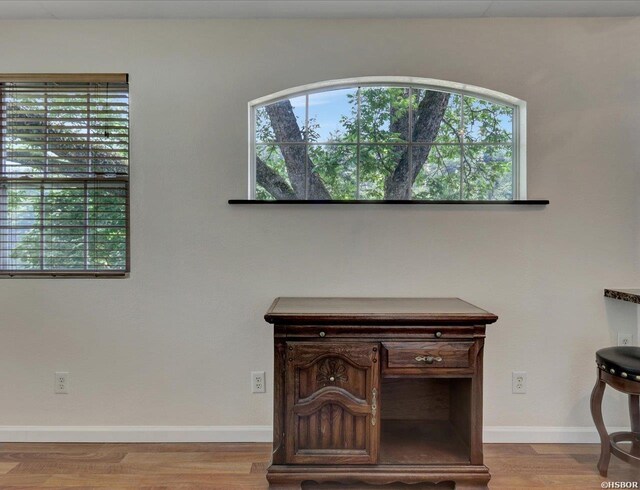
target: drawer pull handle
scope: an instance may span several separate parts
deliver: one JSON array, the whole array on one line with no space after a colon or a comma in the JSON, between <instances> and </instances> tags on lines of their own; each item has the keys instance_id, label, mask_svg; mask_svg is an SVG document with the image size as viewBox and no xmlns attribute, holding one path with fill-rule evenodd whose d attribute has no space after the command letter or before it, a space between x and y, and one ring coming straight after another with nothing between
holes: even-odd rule
<instances>
[{"instance_id":1,"label":"drawer pull handle","mask_svg":"<svg viewBox=\"0 0 640 490\"><path fill-rule=\"evenodd\" d=\"M426 356L417 356L416 355L415 360L419 362L425 362L428 364L432 364L435 362L442 362L442 357L438 356L436 357L429 355Z\"/></svg>"},{"instance_id":2,"label":"drawer pull handle","mask_svg":"<svg viewBox=\"0 0 640 490\"><path fill-rule=\"evenodd\" d=\"M325 335L326 335L324 331L320 331L322 332L319 332L319 336L321 337L325 337Z\"/></svg>"}]
</instances>

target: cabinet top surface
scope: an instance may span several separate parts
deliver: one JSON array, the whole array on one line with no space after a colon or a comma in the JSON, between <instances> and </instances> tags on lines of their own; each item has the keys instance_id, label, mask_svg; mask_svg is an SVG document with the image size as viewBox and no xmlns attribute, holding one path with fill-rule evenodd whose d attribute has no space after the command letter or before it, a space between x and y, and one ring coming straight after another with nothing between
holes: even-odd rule
<instances>
[{"instance_id":1,"label":"cabinet top surface","mask_svg":"<svg viewBox=\"0 0 640 490\"><path fill-rule=\"evenodd\" d=\"M456 324L461 325L494 323L497 319L496 315L458 298L345 298L280 297L275 300L265 315L265 320L270 323L295 323L299 324L332 323L365 324L369 323L384 324Z\"/></svg>"}]
</instances>

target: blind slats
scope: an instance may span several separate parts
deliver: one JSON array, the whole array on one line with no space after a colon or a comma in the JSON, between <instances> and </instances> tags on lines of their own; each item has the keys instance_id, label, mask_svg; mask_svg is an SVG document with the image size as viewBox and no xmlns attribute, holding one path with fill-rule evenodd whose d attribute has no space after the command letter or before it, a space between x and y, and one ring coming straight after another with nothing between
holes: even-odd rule
<instances>
[{"instance_id":1,"label":"blind slats","mask_svg":"<svg viewBox=\"0 0 640 490\"><path fill-rule=\"evenodd\" d=\"M0 75L0 146L2 157L0 161L0 275L60 274L87 273L100 274L126 273L129 269L129 133L128 86L122 77L94 75L73 79L71 75L12 77Z\"/></svg>"}]
</instances>

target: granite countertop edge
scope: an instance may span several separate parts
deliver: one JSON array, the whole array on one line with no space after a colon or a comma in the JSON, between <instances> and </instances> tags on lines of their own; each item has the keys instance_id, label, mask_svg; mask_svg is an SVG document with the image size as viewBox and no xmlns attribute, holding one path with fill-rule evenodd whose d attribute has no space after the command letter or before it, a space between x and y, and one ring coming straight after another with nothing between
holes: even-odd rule
<instances>
[{"instance_id":1,"label":"granite countertop edge","mask_svg":"<svg viewBox=\"0 0 640 490\"><path fill-rule=\"evenodd\" d=\"M640 304L640 289L604 289L604 296L610 298L614 299L633 303Z\"/></svg>"}]
</instances>

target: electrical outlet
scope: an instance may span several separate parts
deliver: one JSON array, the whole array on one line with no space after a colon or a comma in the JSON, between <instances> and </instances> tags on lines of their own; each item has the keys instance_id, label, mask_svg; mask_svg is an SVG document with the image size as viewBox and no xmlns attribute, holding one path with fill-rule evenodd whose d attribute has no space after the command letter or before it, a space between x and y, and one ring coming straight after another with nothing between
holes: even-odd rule
<instances>
[{"instance_id":1,"label":"electrical outlet","mask_svg":"<svg viewBox=\"0 0 640 490\"><path fill-rule=\"evenodd\" d=\"M265 372L263 371L251 372L251 379L252 393L266 393L265 378Z\"/></svg>"},{"instance_id":2,"label":"electrical outlet","mask_svg":"<svg viewBox=\"0 0 640 490\"><path fill-rule=\"evenodd\" d=\"M69 385L69 372L56 372L55 375L54 393L59 394L67 394Z\"/></svg>"},{"instance_id":3,"label":"electrical outlet","mask_svg":"<svg viewBox=\"0 0 640 490\"><path fill-rule=\"evenodd\" d=\"M620 332L619 334L618 332L618 345L621 346L629 346L633 345L633 334L631 333L624 333Z\"/></svg>"},{"instance_id":4,"label":"electrical outlet","mask_svg":"<svg viewBox=\"0 0 640 490\"><path fill-rule=\"evenodd\" d=\"M527 373L523 371L512 371L512 394L525 394L527 390Z\"/></svg>"}]
</instances>

